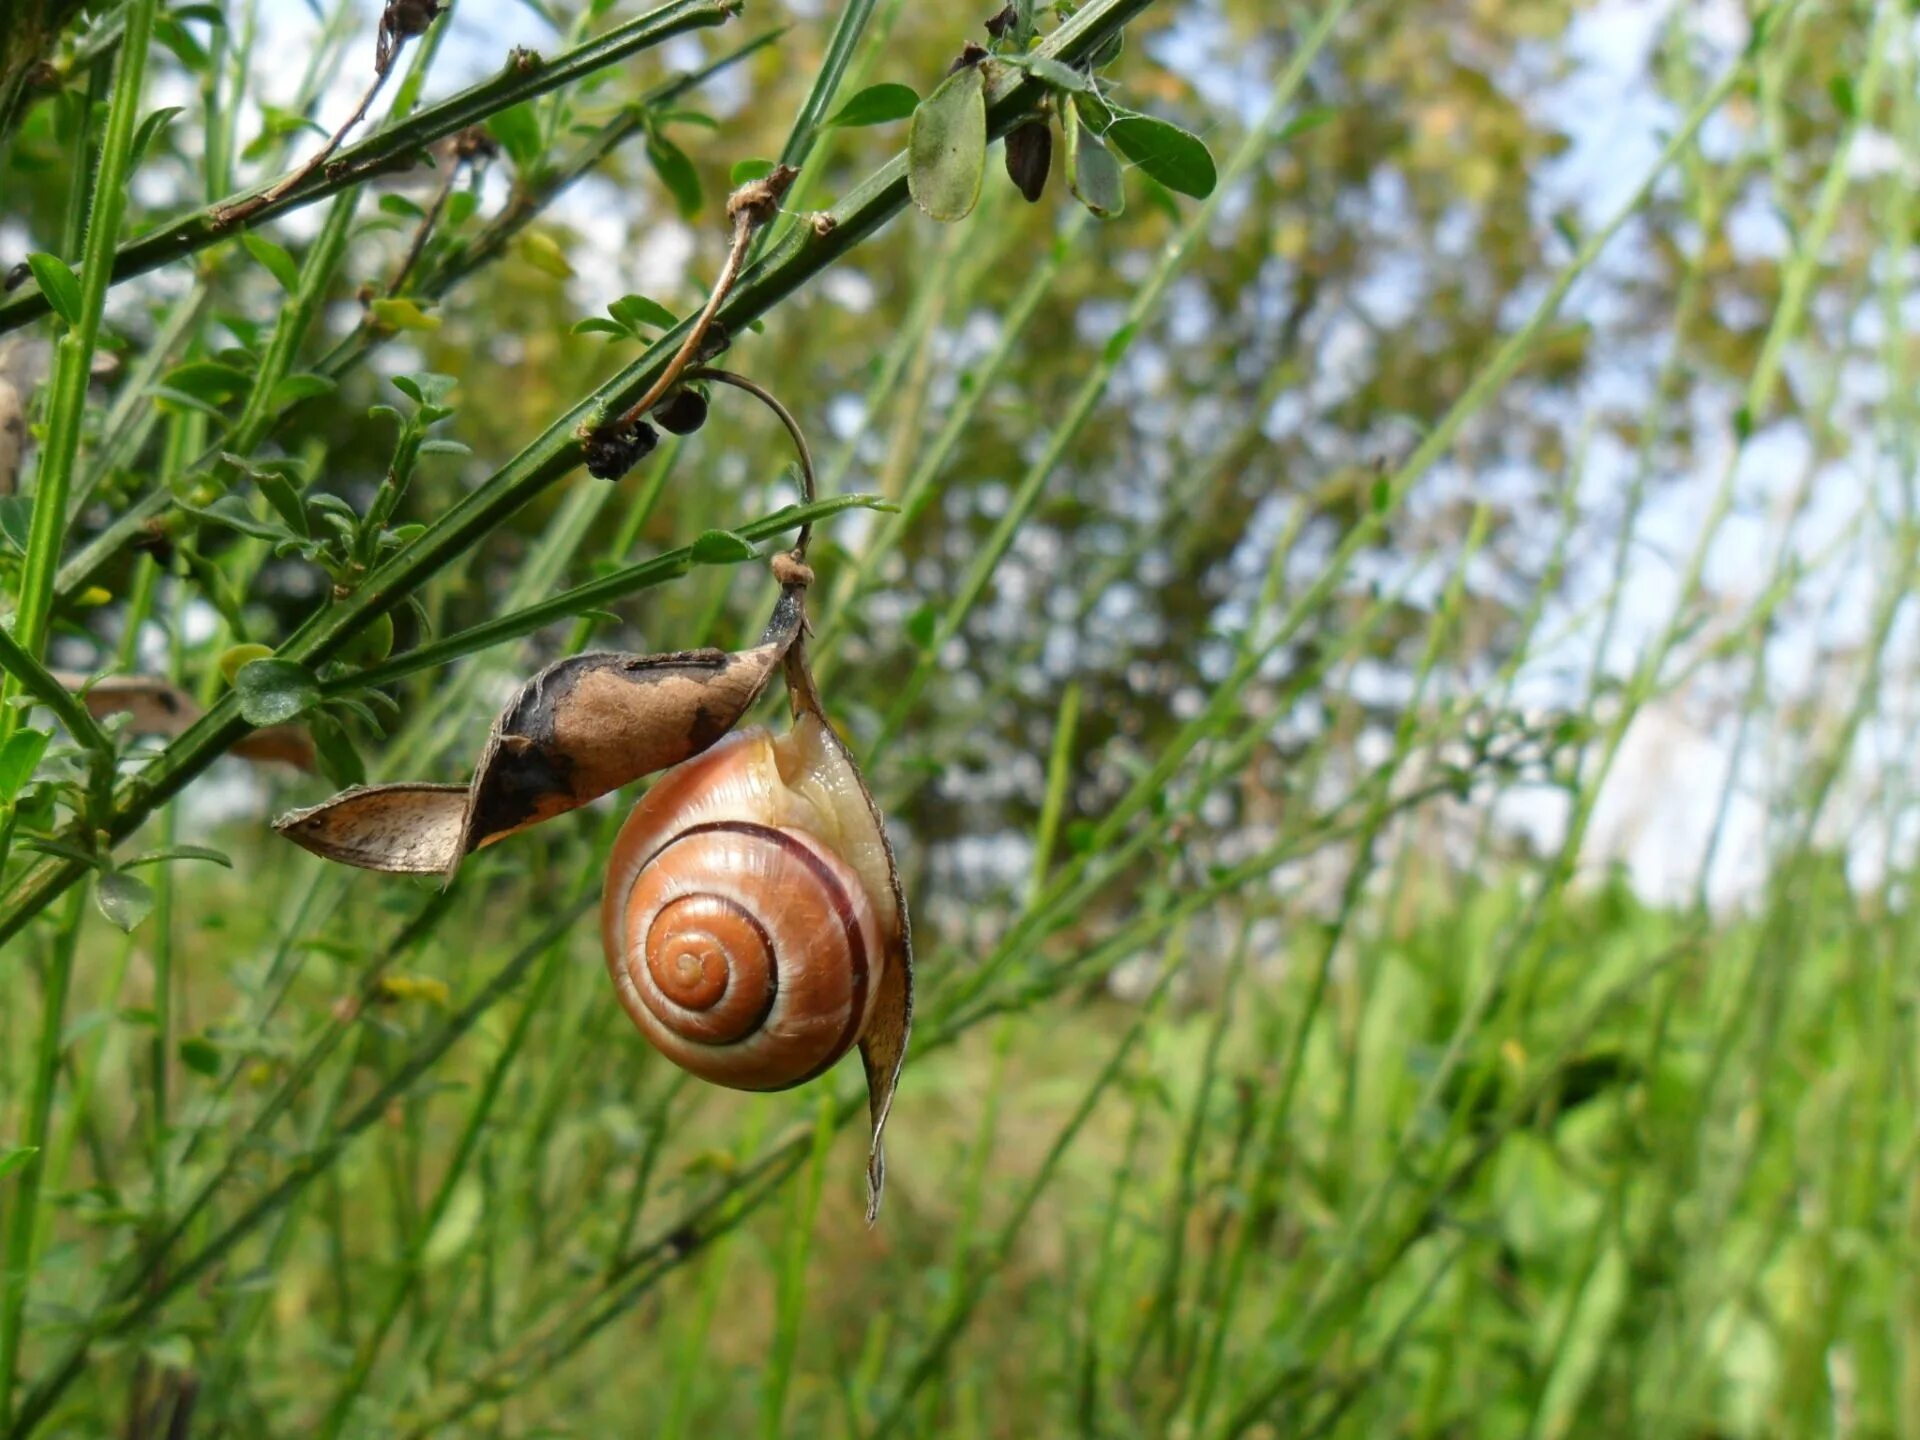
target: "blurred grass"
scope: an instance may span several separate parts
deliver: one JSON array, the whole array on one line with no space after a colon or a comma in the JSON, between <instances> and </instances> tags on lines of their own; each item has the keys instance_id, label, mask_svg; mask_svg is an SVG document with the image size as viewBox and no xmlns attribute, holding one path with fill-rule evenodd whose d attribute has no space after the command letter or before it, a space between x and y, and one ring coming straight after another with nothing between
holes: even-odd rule
<instances>
[{"instance_id":1,"label":"blurred grass","mask_svg":"<svg viewBox=\"0 0 1920 1440\"><path fill-rule=\"evenodd\" d=\"M1499 188L1554 151L1476 71L1430 95L1426 22L1340 25L1344 7L1225 7L1226 40L1270 64L1209 131L1229 183L1203 208L1144 193L1111 227L989 198L969 229L935 233L911 216L849 263L843 300L800 296L736 355L804 401L833 491L873 490L902 508L823 523L818 604L826 686L901 830L923 998L876 1230L860 1225L859 1082L848 1066L802 1093L750 1098L689 1083L645 1050L611 1003L588 912L619 807L605 804L473 857L453 888L332 871L270 842L259 823L169 806L150 831L219 842L236 864L154 867L152 916L124 938L76 899L15 943L0 1025L0 1137L40 1147L1 1181L12 1407L45 1435L206 1435L1721 1436L1920 1434L1910 599L1920 538L1907 312L1916 61L1899 6L1785 5L1728 52L1676 14L1649 65L1672 120L1600 217L1539 226ZM191 477L209 449L272 447L272 387L309 348L350 390L283 439L355 499L379 481L392 428L363 418L391 389L361 362L446 370L478 465L423 471L408 504L430 522L619 362L566 333L577 296L513 245L554 192L530 184L485 225L486 271L429 244L415 282L445 305L442 328L400 339L328 312L409 237L355 221L358 190L331 206L288 299L212 262L152 316L151 343L198 355L247 325L217 305L282 316L235 416L123 394L74 471L109 498L95 541ZM623 484L567 483L428 587L390 665L333 676L330 694L385 680L395 706L354 731L376 778L463 776L499 697L554 652L734 643L764 614L765 575L678 556L704 528L751 528L789 498L768 427L716 403L717 422ZM80 664L155 663L211 701L227 645L282 637L309 609L255 538L171 564L135 556L106 606L61 617ZM1486 233L1460 334L1446 289L1379 346L1378 371L1354 399L1322 383L1362 281L1328 176L1372 195L1376 157L1514 227ZM1596 815L1636 724L1704 694L1735 763L1692 787L1715 817L1663 904L1592 855ZM756 103L724 118L702 164L804 146L838 76L938 75L956 32L896 4L797 29L752 60ZM586 92L542 100L537 132L599 165L645 125ZM248 71L209 80L206 153L166 152L208 194L225 194ZM1652 378L1624 417L1554 368L1605 332ZM1736 804L1756 807L1760 872L1738 904L1708 903ZM853 185L896 140L832 132L810 186ZM1530 52L1540 14L1496 5L1441 30ZM1584 285L1645 301L1641 329L1564 313ZM1212 112L1130 47L1133 98ZM1781 490L1745 490L1766 446L1790 433L1806 452ZM1783 224L1770 268L1734 251L1758 195ZM1525 841L1495 817L1547 800L1560 823ZM1663 485L1700 496L1682 528L1652 521ZM78 186L32 198L78 238ZM1522 444L1534 506L1502 488ZM14 586L52 583L47 546ZM216 769L257 810L262 784Z\"/></svg>"}]
</instances>

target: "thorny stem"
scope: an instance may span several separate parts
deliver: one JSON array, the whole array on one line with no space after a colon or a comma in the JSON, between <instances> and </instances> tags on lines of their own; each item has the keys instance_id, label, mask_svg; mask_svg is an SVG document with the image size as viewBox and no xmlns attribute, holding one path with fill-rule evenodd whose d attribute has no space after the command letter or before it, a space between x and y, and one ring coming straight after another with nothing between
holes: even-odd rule
<instances>
[{"instance_id":1,"label":"thorny stem","mask_svg":"<svg viewBox=\"0 0 1920 1440\"><path fill-rule=\"evenodd\" d=\"M379 23L374 78L349 116L311 156L270 188L238 204L217 209L214 218L217 225L231 225L276 202L309 177L334 155L350 132L359 125L394 69L394 64L409 38L420 32L441 13L441 7L432 0L424 5L409 5L406 0L390 0ZM417 31L395 17L408 10L416 12L415 19L425 18Z\"/></svg>"},{"instance_id":2,"label":"thorny stem","mask_svg":"<svg viewBox=\"0 0 1920 1440\"><path fill-rule=\"evenodd\" d=\"M674 385L699 352L716 313L731 292L741 272L754 233L778 212L778 205L798 172L783 164L764 177L742 186L731 195L726 209L734 227L728 255L706 303L692 325L685 340L652 385L626 411L589 433L599 437L614 437L631 430Z\"/></svg>"},{"instance_id":3,"label":"thorny stem","mask_svg":"<svg viewBox=\"0 0 1920 1440\"><path fill-rule=\"evenodd\" d=\"M474 126L456 136L451 161L414 233L406 253L386 287L388 297L396 296L419 261L447 203L463 169L477 174L495 152L492 142L482 127Z\"/></svg>"},{"instance_id":4,"label":"thorny stem","mask_svg":"<svg viewBox=\"0 0 1920 1440\"><path fill-rule=\"evenodd\" d=\"M734 372L710 367L696 367L682 372L684 379L713 381L731 386L756 397L774 413L788 433L797 451L801 474L802 504L812 504L817 497L817 479L811 451L802 429L790 410L769 391L756 382ZM801 525L790 553L795 561L804 562L813 524L810 518Z\"/></svg>"}]
</instances>

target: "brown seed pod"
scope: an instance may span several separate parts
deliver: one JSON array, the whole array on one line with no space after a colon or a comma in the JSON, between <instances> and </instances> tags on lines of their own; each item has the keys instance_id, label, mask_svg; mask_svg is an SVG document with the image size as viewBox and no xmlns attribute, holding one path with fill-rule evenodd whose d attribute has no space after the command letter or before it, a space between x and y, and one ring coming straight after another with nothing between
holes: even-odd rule
<instances>
[{"instance_id":1,"label":"brown seed pod","mask_svg":"<svg viewBox=\"0 0 1920 1440\"><path fill-rule=\"evenodd\" d=\"M695 389L684 388L671 394L659 403L651 413L654 421L662 428L673 434L683 436L698 431L706 422L709 406L706 397Z\"/></svg>"},{"instance_id":2,"label":"brown seed pod","mask_svg":"<svg viewBox=\"0 0 1920 1440\"><path fill-rule=\"evenodd\" d=\"M496 719L472 781L466 788L410 784L358 787L275 821L275 830L318 855L364 868L403 873L452 873L466 855L520 829L577 808L622 785L696 755L730 731L765 687L798 631L802 610L794 591L786 590L758 646L738 653L704 650L645 656L600 651L571 657L547 667L523 686Z\"/></svg>"},{"instance_id":3,"label":"brown seed pod","mask_svg":"<svg viewBox=\"0 0 1920 1440\"><path fill-rule=\"evenodd\" d=\"M637 422L627 427L608 433L595 433L586 437L583 442L585 465L589 473L597 478L617 481L657 446L658 436L653 427L643 422Z\"/></svg>"},{"instance_id":4,"label":"brown seed pod","mask_svg":"<svg viewBox=\"0 0 1920 1440\"><path fill-rule=\"evenodd\" d=\"M1004 144L1006 171L1024 198L1031 204L1041 199L1049 173L1052 149L1051 130L1046 120L1029 120L1016 127L1007 134Z\"/></svg>"}]
</instances>

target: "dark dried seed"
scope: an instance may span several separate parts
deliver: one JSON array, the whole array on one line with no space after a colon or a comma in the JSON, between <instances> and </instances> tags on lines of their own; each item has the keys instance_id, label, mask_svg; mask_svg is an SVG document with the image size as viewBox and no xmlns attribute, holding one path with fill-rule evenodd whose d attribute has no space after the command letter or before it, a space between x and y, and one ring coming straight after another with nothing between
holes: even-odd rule
<instances>
[{"instance_id":1,"label":"dark dried seed","mask_svg":"<svg viewBox=\"0 0 1920 1440\"><path fill-rule=\"evenodd\" d=\"M675 435L686 435L696 432L705 424L708 412L708 400L694 389L681 389L668 396L652 409L652 419L662 428Z\"/></svg>"},{"instance_id":2,"label":"dark dried seed","mask_svg":"<svg viewBox=\"0 0 1920 1440\"><path fill-rule=\"evenodd\" d=\"M979 63L987 58L989 53L986 48L973 41L967 41L961 54L949 67L948 76Z\"/></svg>"},{"instance_id":3,"label":"dark dried seed","mask_svg":"<svg viewBox=\"0 0 1920 1440\"><path fill-rule=\"evenodd\" d=\"M1007 173L1028 203L1037 202L1043 193L1049 173L1052 147L1050 126L1043 120L1030 120L1013 129L1005 138L1005 161Z\"/></svg>"},{"instance_id":4,"label":"dark dried seed","mask_svg":"<svg viewBox=\"0 0 1920 1440\"><path fill-rule=\"evenodd\" d=\"M596 478L618 480L656 447L658 436L653 427L643 422L628 430L615 434L593 434L584 443L586 468Z\"/></svg>"}]
</instances>

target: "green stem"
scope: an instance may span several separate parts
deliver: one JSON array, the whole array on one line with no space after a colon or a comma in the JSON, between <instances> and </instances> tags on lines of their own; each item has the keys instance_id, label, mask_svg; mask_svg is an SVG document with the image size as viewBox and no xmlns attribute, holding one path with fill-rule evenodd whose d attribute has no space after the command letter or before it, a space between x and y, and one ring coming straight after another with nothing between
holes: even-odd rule
<instances>
[{"instance_id":1,"label":"green stem","mask_svg":"<svg viewBox=\"0 0 1920 1440\"><path fill-rule=\"evenodd\" d=\"M547 61L528 54L515 54L498 74L412 116L407 120L339 150L331 163L236 223L221 218L272 189L279 179L234 194L190 214L162 223L112 254L110 277L112 284L158 268L285 213L361 185L374 175L406 164L423 148L520 102L542 95L689 31L722 24L737 12L739 0L673 0L669 3ZM0 333L20 327L50 310L44 294L27 287L0 306Z\"/></svg>"},{"instance_id":2,"label":"green stem","mask_svg":"<svg viewBox=\"0 0 1920 1440\"><path fill-rule=\"evenodd\" d=\"M123 219L148 48L157 0L133 0L128 12L90 211L79 278L80 302L76 321L56 343L47 417L47 436L38 472L13 636L27 655L37 658L43 649L50 620L54 578L66 534L68 501L86 409L86 390L103 317L109 281L108 268ZM0 712L0 739L13 731L17 717L9 710ZM11 685L0 685L0 702L13 692Z\"/></svg>"},{"instance_id":3,"label":"green stem","mask_svg":"<svg viewBox=\"0 0 1920 1440\"><path fill-rule=\"evenodd\" d=\"M347 600L317 613L282 646L279 657L309 664L328 658L375 617L389 611L580 462L580 436L642 394L680 346L687 321L654 342L645 354L562 416L506 466L465 496L429 530L372 574ZM900 155L848 195L827 226L800 227L789 241L744 276L717 316L734 335L879 229L908 203L905 155ZM158 806L225 752L246 728L231 691L121 792L117 807L102 826L111 842L125 838ZM1154 0L1095 0L1055 30L1037 54L1066 63L1086 58ZM0 902L0 943L8 939L78 879L84 866L59 858L34 867ZM998 137L1034 111L1045 87L1016 72L997 87L988 115L990 133Z\"/></svg>"},{"instance_id":4,"label":"green stem","mask_svg":"<svg viewBox=\"0 0 1920 1440\"><path fill-rule=\"evenodd\" d=\"M14 1380L22 1333L24 1306L32 1278L40 1196L53 1101L60 1065L62 1032L78 933L83 914L84 892L76 891L70 900L43 977L41 1022L28 1105L28 1123L21 1142L35 1151L18 1175L6 1233L4 1274L0 1274L0 1433L11 1424Z\"/></svg>"}]
</instances>

